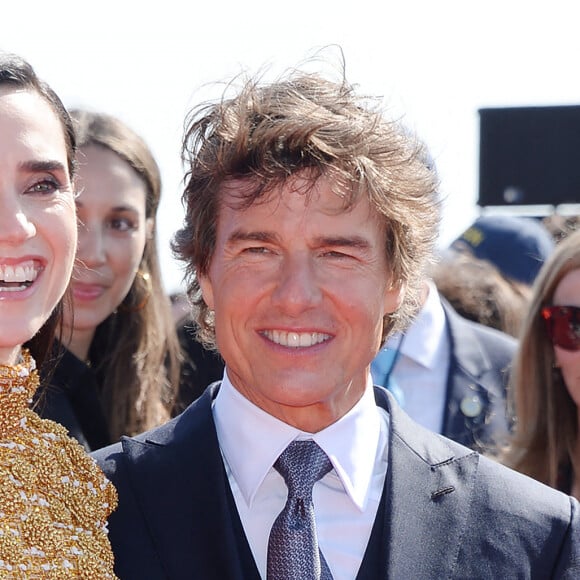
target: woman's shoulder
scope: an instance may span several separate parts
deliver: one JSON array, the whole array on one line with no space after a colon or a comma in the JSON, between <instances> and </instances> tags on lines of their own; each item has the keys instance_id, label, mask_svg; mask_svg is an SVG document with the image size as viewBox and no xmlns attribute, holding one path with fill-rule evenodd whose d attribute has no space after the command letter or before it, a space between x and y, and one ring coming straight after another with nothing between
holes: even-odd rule
<instances>
[{"instance_id":1,"label":"woman's shoulder","mask_svg":"<svg viewBox=\"0 0 580 580\"><path fill-rule=\"evenodd\" d=\"M86 577L114 578L112 553L107 534L107 518L117 505L117 495L113 486L105 477L94 461L75 440L69 437L64 427L48 419L42 419L31 410L25 410L18 428L0 442L0 506L5 524L10 528L15 539L10 545L0 542L0 577L2 566L25 566L31 577L42 577L43 571L60 569ZM35 553L30 552L31 542Z\"/></svg>"}]
</instances>

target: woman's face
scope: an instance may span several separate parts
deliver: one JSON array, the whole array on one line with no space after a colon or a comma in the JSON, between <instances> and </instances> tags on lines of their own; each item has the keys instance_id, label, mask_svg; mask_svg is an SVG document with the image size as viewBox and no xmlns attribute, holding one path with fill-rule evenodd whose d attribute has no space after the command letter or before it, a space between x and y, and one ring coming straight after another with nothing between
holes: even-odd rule
<instances>
[{"instance_id":1,"label":"woman's face","mask_svg":"<svg viewBox=\"0 0 580 580\"><path fill-rule=\"evenodd\" d=\"M14 362L22 344L34 336L46 321L63 294L70 279L77 239L74 197L68 168L66 144L61 123L49 104L37 92L0 85L0 340L0 363L10 364Z\"/></svg>"},{"instance_id":2,"label":"woman's face","mask_svg":"<svg viewBox=\"0 0 580 580\"><path fill-rule=\"evenodd\" d=\"M70 313L65 311L65 324L73 326L72 345L83 341L88 347L98 325L117 309L129 291L141 261L151 223L146 217L146 187L144 181L126 161L108 149L97 145L90 145L82 148L78 156L78 187L77 210L79 221L79 236L77 256L71 285L74 315L71 322Z\"/></svg>"},{"instance_id":3,"label":"woman's face","mask_svg":"<svg viewBox=\"0 0 580 580\"><path fill-rule=\"evenodd\" d=\"M580 351L570 351L554 345L555 358L557 366L560 368L564 381L571 396L579 408L580 406ZM553 297L553 304L556 305L580 307L580 269L570 271L566 276L564 276L557 287Z\"/></svg>"}]
</instances>

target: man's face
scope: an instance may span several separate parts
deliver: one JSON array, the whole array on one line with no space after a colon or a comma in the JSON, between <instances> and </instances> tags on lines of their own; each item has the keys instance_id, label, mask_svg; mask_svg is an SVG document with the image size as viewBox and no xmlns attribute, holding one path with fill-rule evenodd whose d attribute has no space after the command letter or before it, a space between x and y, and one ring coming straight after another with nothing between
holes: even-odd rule
<instances>
[{"instance_id":1,"label":"man's face","mask_svg":"<svg viewBox=\"0 0 580 580\"><path fill-rule=\"evenodd\" d=\"M367 199L362 199L349 211L343 211L342 199L335 194L326 180L322 178L316 183L310 197L304 194L305 183L300 179L289 181L265 200L245 209L235 208L236 192L248 185L242 181L230 183L222 193L215 251L207 275L200 277L204 300L215 312L216 338L233 386L251 401L273 416L307 431L315 432L331 424L350 410L364 392L370 363L380 346L383 316L398 309L402 295L401 287L391 284L390 269L385 258L385 235Z\"/></svg>"}]
</instances>

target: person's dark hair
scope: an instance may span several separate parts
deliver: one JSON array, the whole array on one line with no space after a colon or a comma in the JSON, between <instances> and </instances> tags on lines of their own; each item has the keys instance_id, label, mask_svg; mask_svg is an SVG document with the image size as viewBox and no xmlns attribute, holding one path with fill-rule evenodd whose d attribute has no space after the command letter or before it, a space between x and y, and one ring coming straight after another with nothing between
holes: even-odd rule
<instances>
[{"instance_id":1,"label":"person's dark hair","mask_svg":"<svg viewBox=\"0 0 580 580\"><path fill-rule=\"evenodd\" d=\"M37 93L48 103L61 123L66 147L68 168L71 181L75 171L76 141L73 125L70 116L59 97L49 85L38 77L32 66L24 59L17 55L0 51L0 88L12 88L16 90L25 90ZM31 350L30 351L38 366L42 366L49 352L51 352L55 336L62 336L62 316L63 304L61 300L55 308L50 317L34 337L24 345Z\"/></svg>"},{"instance_id":2,"label":"person's dark hair","mask_svg":"<svg viewBox=\"0 0 580 580\"><path fill-rule=\"evenodd\" d=\"M62 126L65 140L69 173L72 179L75 171L76 137L71 118L61 100L51 87L37 76L31 65L24 59L16 55L0 52L0 86L6 86L33 91L37 93L51 106Z\"/></svg>"},{"instance_id":3,"label":"person's dark hair","mask_svg":"<svg viewBox=\"0 0 580 580\"><path fill-rule=\"evenodd\" d=\"M406 286L405 300L397 312L384 318L383 338L392 330L403 328L417 309L422 279L431 257L440 219L437 176L425 148L400 122L386 119L373 100L355 95L355 89L343 78L336 83L319 75L292 71L273 84L262 84L257 80L247 80L236 97L203 104L191 112L184 136L183 155L187 167L182 200L185 206L185 224L175 235L172 245L175 255L186 264L185 275L188 295L195 310L200 339L207 347L215 348L215 333L213 315L203 300L197 275L207 273L214 252L221 191L234 179L243 179L247 186L240 193L240 207L248 207L300 173L313 184L323 175L333 183L336 194L344 198L345 210L353 206L361 196L366 195L382 220L386 234L385 256L395 283Z\"/></svg>"},{"instance_id":4,"label":"person's dark hair","mask_svg":"<svg viewBox=\"0 0 580 580\"><path fill-rule=\"evenodd\" d=\"M157 247L156 224L155 220L161 194L161 178L159 168L148 146L142 138L117 117L102 113L73 109L71 113L75 124L79 150L79 163L82 163L82 147L93 146L105 148L126 161L142 180L146 190L146 217L153 221L153 229L147 239L138 272L128 293L117 310L98 326L90 348L89 357L103 387L102 395L112 437L116 439L123 434L136 434L161 423L170 416L179 380L180 348L171 312L170 301L163 288Z\"/></svg>"},{"instance_id":5,"label":"person's dark hair","mask_svg":"<svg viewBox=\"0 0 580 580\"><path fill-rule=\"evenodd\" d=\"M532 291L528 286L507 278L489 261L479 259L469 252L456 252L450 249L441 260L433 268L432 277L440 293L460 315L468 319L517 337L523 320L527 312Z\"/></svg>"}]
</instances>

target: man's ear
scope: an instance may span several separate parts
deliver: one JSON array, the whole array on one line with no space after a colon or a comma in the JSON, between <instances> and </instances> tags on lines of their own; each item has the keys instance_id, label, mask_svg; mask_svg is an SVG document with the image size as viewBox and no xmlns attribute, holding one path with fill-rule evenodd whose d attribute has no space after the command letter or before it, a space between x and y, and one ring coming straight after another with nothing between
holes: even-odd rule
<instances>
[{"instance_id":1,"label":"man's ear","mask_svg":"<svg viewBox=\"0 0 580 580\"><path fill-rule=\"evenodd\" d=\"M198 274L198 279L202 293L203 298L206 304L210 309L214 310L214 303L213 286L210 278L208 274Z\"/></svg>"},{"instance_id":2,"label":"man's ear","mask_svg":"<svg viewBox=\"0 0 580 580\"><path fill-rule=\"evenodd\" d=\"M403 302L405 296L406 290L406 284L402 283L398 283L386 288L384 298L384 302L385 314L389 314L397 311L400 307Z\"/></svg>"}]
</instances>

